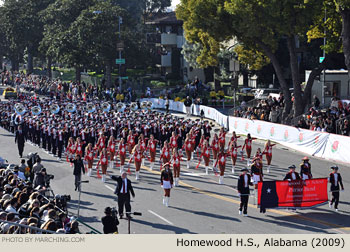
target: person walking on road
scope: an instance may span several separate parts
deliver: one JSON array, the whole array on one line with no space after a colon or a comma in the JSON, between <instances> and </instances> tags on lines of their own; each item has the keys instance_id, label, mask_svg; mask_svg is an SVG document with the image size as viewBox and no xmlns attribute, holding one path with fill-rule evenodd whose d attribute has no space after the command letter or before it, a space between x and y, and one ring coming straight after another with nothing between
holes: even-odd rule
<instances>
[{"instance_id":1,"label":"person walking on road","mask_svg":"<svg viewBox=\"0 0 350 252\"><path fill-rule=\"evenodd\" d=\"M131 212L130 198L130 192L132 196L134 199L135 195L131 181L127 178L127 174L124 170L121 175L121 176L118 177L114 176L111 177L112 179L117 181L117 185L114 193L117 194L118 198L118 210L120 218L121 219L123 218L124 212L124 205L126 212L126 217L131 218L130 214L127 213Z\"/></svg>"},{"instance_id":2,"label":"person walking on road","mask_svg":"<svg viewBox=\"0 0 350 252\"><path fill-rule=\"evenodd\" d=\"M191 113L192 100L188 95L184 103L184 104L186 108L186 113L188 117L192 114Z\"/></svg>"},{"instance_id":3,"label":"person walking on road","mask_svg":"<svg viewBox=\"0 0 350 252\"><path fill-rule=\"evenodd\" d=\"M340 174L339 172L338 174L338 167L336 166L332 166L331 169L333 170L328 179L331 184L331 188L330 189L332 193L332 199L329 203L329 207L332 208L334 202L334 208L336 212L338 212L338 208L340 192L340 186L342 191L344 190L344 187L342 182L342 178Z\"/></svg>"},{"instance_id":4,"label":"person walking on road","mask_svg":"<svg viewBox=\"0 0 350 252\"><path fill-rule=\"evenodd\" d=\"M75 177L75 191L79 190L80 192L81 188L80 181L81 181L81 177L82 173L85 174L84 163L83 165L83 160L82 160L80 155L76 155L76 158L74 160L72 159L69 161L74 164L73 174Z\"/></svg>"},{"instance_id":5,"label":"person walking on road","mask_svg":"<svg viewBox=\"0 0 350 252\"><path fill-rule=\"evenodd\" d=\"M242 210L245 217L246 215L247 217L247 211L249 198L250 192L249 186L254 184L251 181L251 175L247 173L250 171L246 168L244 168L243 170L242 168L242 173L239 177L237 185L238 192L238 196L239 196L241 201L239 209L239 214L242 215Z\"/></svg>"},{"instance_id":6,"label":"person walking on road","mask_svg":"<svg viewBox=\"0 0 350 252\"><path fill-rule=\"evenodd\" d=\"M173 183L173 175L170 168L170 163L166 163L163 165L163 169L161 173L161 179L160 177L161 183L161 185L164 190L163 204L167 207L168 207L170 196L170 191L172 187Z\"/></svg>"},{"instance_id":7,"label":"person walking on road","mask_svg":"<svg viewBox=\"0 0 350 252\"><path fill-rule=\"evenodd\" d=\"M24 149L24 147L26 139L25 135L22 129L22 126L18 126L18 130L16 131L15 138L15 143L17 144L18 148L18 150L20 158L22 158Z\"/></svg>"}]
</instances>

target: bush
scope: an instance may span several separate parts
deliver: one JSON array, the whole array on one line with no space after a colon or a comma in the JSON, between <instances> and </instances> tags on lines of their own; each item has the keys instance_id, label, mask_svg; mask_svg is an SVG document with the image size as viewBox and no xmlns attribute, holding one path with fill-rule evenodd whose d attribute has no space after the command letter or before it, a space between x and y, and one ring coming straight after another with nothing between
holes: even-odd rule
<instances>
[{"instance_id":1,"label":"bush","mask_svg":"<svg viewBox=\"0 0 350 252\"><path fill-rule=\"evenodd\" d=\"M176 97L174 101L177 102L178 102L182 99L180 97Z\"/></svg>"}]
</instances>

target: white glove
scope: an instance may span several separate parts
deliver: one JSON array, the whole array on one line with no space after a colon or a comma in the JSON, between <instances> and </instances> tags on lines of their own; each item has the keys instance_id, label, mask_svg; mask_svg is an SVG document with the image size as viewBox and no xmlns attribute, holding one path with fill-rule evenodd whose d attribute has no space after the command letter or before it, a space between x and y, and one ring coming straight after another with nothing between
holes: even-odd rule
<instances>
[{"instance_id":1,"label":"white glove","mask_svg":"<svg viewBox=\"0 0 350 252\"><path fill-rule=\"evenodd\" d=\"M242 194L238 193L238 197L242 196L240 195Z\"/></svg>"}]
</instances>

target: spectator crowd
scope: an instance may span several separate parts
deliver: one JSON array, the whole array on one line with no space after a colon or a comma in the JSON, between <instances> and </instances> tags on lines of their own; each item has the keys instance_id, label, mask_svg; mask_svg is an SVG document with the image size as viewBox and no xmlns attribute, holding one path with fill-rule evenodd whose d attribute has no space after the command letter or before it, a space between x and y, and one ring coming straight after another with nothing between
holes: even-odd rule
<instances>
[{"instance_id":1,"label":"spectator crowd","mask_svg":"<svg viewBox=\"0 0 350 252\"><path fill-rule=\"evenodd\" d=\"M34 184L29 181L23 179L23 173L20 168L26 165L22 162L20 166L16 166L13 168L6 167L4 164L4 160L0 158L1 159L0 166L0 234L33 234L44 233L49 231L57 233L70 234L75 234L79 233L79 223L73 218L69 218L66 212L61 209L62 205L61 196L57 194L53 200L49 200L45 195L45 190L40 190L34 186Z\"/></svg>"}]
</instances>

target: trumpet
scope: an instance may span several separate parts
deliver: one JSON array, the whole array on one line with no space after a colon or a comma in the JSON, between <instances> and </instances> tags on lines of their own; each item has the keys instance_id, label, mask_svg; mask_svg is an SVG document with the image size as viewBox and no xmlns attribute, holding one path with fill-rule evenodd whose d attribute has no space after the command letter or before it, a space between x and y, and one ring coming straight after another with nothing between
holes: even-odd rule
<instances>
[{"instance_id":1,"label":"trumpet","mask_svg":"<svg viewBox=\"0 0 350 252\"><path fill-rule=\"evenodd\" d=\"M111 106L110 105L108 102L104 102L102 105L102 110L105 112L109 112Z\"/></svg>"},{"instance_id":2,"label":"trumpet","mask_svg":"<svg viewBox=\"0 0 350 252\"><path fill-rule=\"evenodd\" d=\"M153 104L152 101L148 101L147 103L147 107L149 110L153 108Z\"/></svg>"},{"instance_id":3,"label":"trumpet","mask_svg":"<svg viewBox=\"0 0 350 252\"><path fill-rule=\"evenodd\" d=\"M50 112L54 114L56 114L60 111L60 107L56 104L54 104L50 106Z\"/></svg>"},{"instance_id":4,"label":"trumpet","mask_svg":"<svg viewBox=\"0 0 350 252\"><path fill-rule=\"evenodd\" d=\"M22 115L25 114L26 110L23 104L19 103L18 103L16 104L15 105L15 111L18 115Z\"/></svg>"},{"instance_id":5,"label":"trumpet","mask_svg":"<svg viewBox=\"0 0 350 252\"><path fill-rule=\"evenodd\" d=\"M137 103L133 102L130 104L130 109L134 111L136 111L138 107Z\"/></svg>"},{"instance_id":6,"label":"trumpet","mask_svg":"<svg viewBox=\"0 0 350 252\"><path fill-rule=\"evenodd\" d=\"M74 113L76 110L76 105L71 103L68 103L66 106L66 111L68 111L70 113Z\"/></svg>"},{"instance_id":7,"label":"trumpet","mask_svg":"<svg viewBox=\"0 0 350 252\"><path fill-rule=\"evenodd\" d=\"M125 109L125 104L121 102L120 102L118 103L117 104L117 110L120 112Z\"/></svg>"},{"instance_id":8,"label":"trumpet","mask_svg":"<svg viewBox=\"0 0 350 252\"><path fill-rule=\"evenodd\" d=\"M143 101L143 103L142 101L140 105L141 109L147 108L148 102L146 101Z\"/></svg>"},{"instance_id":9,"label":"trumpet","mask_svg":"<svg viewBox=\"0 0 350 252\"><path fill-rule=\"evenodd\" d=\"M86 108L88 112L88 113L92 113L95 112L96 108L94 104L92 103L88 103Z\"/></svg>"},{"instance_id":10,"label":"trumpet","mask_svg":"<svg viewBox=\"0 0 350 252\"><path fill-rule=\"evenodd\" d=\"M37 116L38 115L41 113L41 107L39 106L35 106L31 108L31 110L32 114Z\"/></svg>"}]
</instances>

